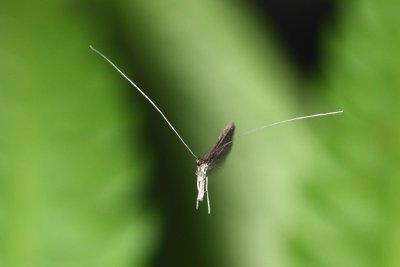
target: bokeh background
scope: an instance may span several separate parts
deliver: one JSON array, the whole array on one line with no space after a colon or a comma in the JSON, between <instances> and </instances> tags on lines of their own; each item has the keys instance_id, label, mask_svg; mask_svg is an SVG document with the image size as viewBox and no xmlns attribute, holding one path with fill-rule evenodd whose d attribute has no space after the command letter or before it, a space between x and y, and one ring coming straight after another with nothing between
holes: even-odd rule
<instances>
[{"instance_id":1,"label":"bokeh background","mask_svg":"<svg viewBox=\"0 0 400 267\"><path fill-rule=\"evenodd\" d=\"M129 0L107 1L9 1L1 0L0 9L0 266L13 267L122 266L298 266L339 267L400 266L400 198L399 143L400 30L399 3L389 0L207 1L147 1ZM195 211L196 189L194 159L150 104L107 63L88 48L91 44L108 56L156 102L198 156L205 154L226 124L233 120L237 126L237 137L231 154L223 166L211 174L209 184L212 214L208 216L205 202ZM296 122L272 128L241 138L240 133L259 126L294 117L344 109L341 115Z\"/></svg>"}]
</instances>

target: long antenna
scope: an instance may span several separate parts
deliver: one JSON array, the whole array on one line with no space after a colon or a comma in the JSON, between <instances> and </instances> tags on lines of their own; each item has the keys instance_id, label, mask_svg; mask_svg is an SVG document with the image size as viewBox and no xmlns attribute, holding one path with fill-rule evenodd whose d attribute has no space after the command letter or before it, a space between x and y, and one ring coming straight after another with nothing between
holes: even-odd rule
<instances>
[{"instance_id":1,"label":"long antenna","mask_svg":"<svg viewBox=\"0 0 400 267\"><path fill-rule=\"evenodd\" d=\"M248 135L256 132L263 129L277 125L298 120L301 120L315 117L319 117L323 116L332 115L340 113L344 113L342 109L341 111L339 111L324 113L311 115L298 117L290 119L277 122L267 125L256 128L242 133L239 135L240 137Z\"/></svg>"},{"instance_id":2,"label":"long antenna","mask_svg":"<svg viewBox=\"0 0 400 267\"><path fill-rule=\"evenodd\" d=\"M178 137L192 155L197 159L199 158L192 152L192 151L175 129L163 113L157 106L141 89L131 80L110 60L103 54L92 46L90 45L91 49L102 57L116 69L123 77L127 80L144 96L154 107L161 115Z\"/></svg>"},{"instance_id":3,"label":"long antenna","mask_svg":"<svg viewBox=\"0 0 400 267\"><path fill-rule=\"evenodd\" d=\"M311 118L337 114L339 113L343 113L343 110L339 111L331 112L326 113L316 114L305 116L298 117L290 119L277 122L267 125L263 126L244 132L237 137L241 137L255 133L266 128L271 127L276 125L294 121L299 120ZM234 141L233 140L227 143L226 143L217 150L218 151L222 150L224 147L232 143Z\"/></svg>"}]
</instances>

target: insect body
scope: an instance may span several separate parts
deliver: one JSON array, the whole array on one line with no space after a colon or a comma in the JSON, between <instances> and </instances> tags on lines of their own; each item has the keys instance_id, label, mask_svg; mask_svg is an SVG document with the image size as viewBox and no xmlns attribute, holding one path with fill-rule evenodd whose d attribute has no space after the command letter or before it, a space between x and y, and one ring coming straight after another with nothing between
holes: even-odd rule
<instances>
[{"instance_id":1,"label":"insect body","mask_svg":"<svg viewBox=\"0 0 400 267\"><path fill-rule=\"evenodd\" d=\"M208 182L207 171L211 171L219 162L223 161L232 149L233 140L233 136L235 128L234 123L229 123L223 130L217 140L217 141L211 149L205 156L201 158L196 160L197 168L196 174L197 178L197 187L198 193L196 205L196 210L198 207L198 203L204 200L204 194L207 194L208 211L210 214L210 205L208 193Z\"/></svg>"}]
</instances>

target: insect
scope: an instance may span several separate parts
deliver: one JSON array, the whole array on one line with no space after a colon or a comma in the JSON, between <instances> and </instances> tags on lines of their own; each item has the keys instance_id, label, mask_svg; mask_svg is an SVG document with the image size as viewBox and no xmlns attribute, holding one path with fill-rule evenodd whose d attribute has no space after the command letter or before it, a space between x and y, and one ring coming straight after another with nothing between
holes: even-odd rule
<instances>
[{"instance_id":1,"label":"insect","mask_svg":"<svg viewBox=\"0 0 400 267\"><path fill-rule=\"evenodd\" d=\"M150 98L130 79L110 60L103 54L92 46L90 46L91 49L103 58L110 64L131 84L147 99L160 114L183 144L196 160L197 169L195 173L197 177L197 189L198 193L196 203L196 209L198 209L198 204L204 200L204 196L206 195L208 207L208 213L211 213L210 202L208 192L208 181L207 172L211 171L212 169L227 157L232 148L233 142L233 137L235 129L235 124L232 122L227 125L222 131L214 145L206 155L200 158L197 157L169 121L164 114ZM339 111L317 114L293 118L262 126L243 133L239 136L243 136L251 134L268 127L297 120L299 120L342 113L343 111Z\"/></svg>"},{"instance_id":2,"label":"insect","mask_svg":"<svg viewBox=\"0 0 400 267\"><path fill-rule=\"evenodd\" d=\"M204 194L207 194L208 211L210 214L210 203L208 193L208 182L207 171L211 171L220 161L224 160L229 153L232 148L233 141L233 137L235 126L233 122L227 125L223 130L217 140L217 141L208 153L203 157L199 159L196 159L197 168L196 172L197 180L197 186L198 194L196 204L196 209L198 209L198 203L204 200Z\"/></svg>"}]
</instances>

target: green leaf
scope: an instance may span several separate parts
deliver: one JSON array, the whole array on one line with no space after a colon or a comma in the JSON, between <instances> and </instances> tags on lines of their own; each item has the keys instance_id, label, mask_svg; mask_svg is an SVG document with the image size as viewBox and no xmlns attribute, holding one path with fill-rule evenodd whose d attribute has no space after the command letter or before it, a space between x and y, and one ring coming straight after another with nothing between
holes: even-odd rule
<instances>
[{"instance_id":1,"label":"green leaf","mask_svg":"<svg viewBox=\"0 0 400 267\"><path fill-rule=\"evenodd\" d=\"M336 29L329 29L326 40L325 79L318 82L317 87L326 93L321 96L321 105L338 105L345 110L344 116L328 129L323 125L318 127L320 134L325 141L325 148L327 152L325 164L317 164L309 182L305 184L302 205L304 209L300 214L297 235L293 244L297 262L303 262L302 266L400 266L400 259L397 252L400 240L397 233L400 223L398 195L400 191L398 164L400 143L399 138L400 128L397 122L399 117L400 81L399 49L400 45L399 17L392 1L376 1L363 0L351 2L340 1L340 16Z\"/></svg>"},{"instance_id":2,"label":"green leaf","mask_svg":"<svg viewBox=\"0 0 400 267\"><path fill-rule=\"evenodd\" d=\"M157 237L156 215L152 210L144 209L144 189L150 180L148 155L140 142L141 134L140 110L129 105L119 77L110 78L111 70L89 48L89 44L98 38L78 15L74 17L68 1L48 2L42 3L24 1L3 3L0 13L0 128L0 266L138 266L145 263Z\"/></svg>"}]
</instances>

